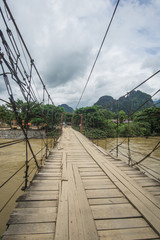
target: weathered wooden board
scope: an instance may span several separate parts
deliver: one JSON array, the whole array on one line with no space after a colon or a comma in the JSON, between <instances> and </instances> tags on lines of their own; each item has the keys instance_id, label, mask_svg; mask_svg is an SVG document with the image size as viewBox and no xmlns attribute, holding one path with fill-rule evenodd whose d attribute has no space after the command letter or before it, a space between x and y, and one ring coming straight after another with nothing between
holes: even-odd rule
<instances>
[{"instance_id":1,"label":"weathered wooden board","mask_svg":"<svg viewBox=\"0 0 160 240\"><path fill-rule=\"evenodd\" d=\"M97 230L110 230L121 229L136 228L149 227L148 223L142 218L123 218L119 219L115 219L99 220L94 221L96 222ZM138 229L137 230L138 232Z\"/></svg>"},{"instance_id":2,"label":"weathered wooden board","mask_svg":"<svg viewBox=\"0 0 160 240\"><path fill-rule=\"evenodd\" d=\"M139 217L140 215L140 213L128 203L124 204L120 204L108 205L97 205L91 206L94 218L97 219L101 219L118 218L136 217Z\"/></svg>"},{"instance_id":3,"label":"weathered wooden board","mask_svg":"<svg viewBox=\"0 0 160 240\"><path fill-rule=\"evenodd\" d=\"M12 214L10 216L10 220L9 218L8 224L16 224L20 223L18 224L27 223L25 224L32 223L37 223L54 222L56 220L56 216L57 214L53 212L54 213L48 213L47 215L43 213L37 213L20 215L16 214L18 215Z\"/></svg>"},{"instance_id":4,"label":"weathered wooden board","mask_svg":"<svg viewBox=\"0 0 160 240\"><path fill-rule=\"evenodd\" d=\"M97 233L93 219L91 210L89 206L85 192L83 186L80 176L78 172L78 169L74 166L73 169L71 164L69 164L68 169L69 186L70 186L68 195L69 199L69 233L70 239L81 240L98 240L98 236Z\"/></svg>"},{"instance_id":5,"label":"weathered wooden board","mask_svg":"<svg viewBox=\"0 0 160 240\"><path fill-rule=\"evenodd\" d=\"M58 184L59 183L55 184L52 183L48 184L50 183L46 184L34 183L33 182L29 189L30 193L32 191L58 191L58 187L59 189Z\"/></svg>"},{"instance_id":6,"label":"weathered wooden board","mask_svg":"<svg viewBox=\"0 0 160 240\"><path fill-rule=\"evenodd\" d=\"M41 173L51 173L53 174L56 173L54 174L61 173L61 169L58 168L60 167L55 168L51 167L53 168L43 168L41 169Z\"/></svg>"},{"instance_id":7,"label":"weathered wooden board","mask_svg":"<svg viewBox=\"0 0 160 240\"><path fill-rule=\"evenodd\" d=\"M31 235L7 235L3 237L3 240L53 240L54 238L54 234L33 234Z\"/></svg>"},{"instance_id":8,"label":"weathered wooden board","mask_svg":"<svg viewBox=\"0 0 160 240\"><path fill-rule=\"evenodd\" d=\"M41 208L52 207L56 207L58 206L58 202L56 201L52 201L53 200L49 201L33 201L19 202L17 203L16 208Z\"/></svg>"},{"instance_id":9,"label":"weathered wooden board","mask_svg":"<svg viewBox=\"0 0 160 240\"><path fill-rule=\"evenodd\" d=\"M106 176L105 175L101 176L97 175L99 176L94 175L96 176L81 176L82 178L82 180L87 180L92 179L96 180L94 179L106 179Z\"/></svg>"},{"instance_id":10,"label":"weathered wooden board","mask_svg":"<svg viewBox=\"0 0 160 240\"><path fill-rule=\"evenodd\" d=\"M148 239L154 239L158 237L158 235L150 228L144 227L146 228L139 228L121 229L114 230L98 231L98 232L100 239L101 240L131 240L135 239L139 240Z\"/></svg>"},{"instance_id":11,"label":"weathered wooden board","mask_svg":"<svg viewBox=\"0 0 160 240\"><path fill-rule=\"evenodd\" d=\"M99 168L97 167L91 168L93 167L87 168L89 167L81 168L80 166L79 170L81 174L87 172L101 172L103 171Z\"/></svg>"},{"instance_id":12,"label":"weathered wooden board","mask_svg":"<svg viewBox=\"0 0 160 240\"><path fill-rule=\"evenodd\" d=\"M99 172L81 172L81 177L85 177L96 176L105 176L105 174L101 171Z\"/></svg>"},{"instance_id":13,"label":"weathered wooden board","mask_svg":"<svg viewBox=\"0 0 160 240\"><path fill-rule=\"evenodd\" d=\"M56 225L55 240L68 240L69 238L69 221L68 217L69 215L68 210L69 212L68 205L68 181L63 181L62 183L60 195L59 197L58 212ZM63 170L66 171L66 169Z\"/></svg>"},{"instance_id":14,"label":"weathered wooden board","mask_svg":"<svg viewBox=\"0 0 160 240\"><path fill-rule=\"evenodd\" d=\"M22 215L27 214L25 215L36 214L40 214L38 213L42 214L46 214L55 213L57 212L57 207L47 207L39 208L35 207L37 208L31 208L28 207L24 208L16 208L13 210L12 215Z\"/></svg>"},{"instance_id":15,"label":"weathered wooden board","mask_svg":"<svg viewBox=\"0 0 160 240\"><path fill-rule=\"evenodd\" d=\"M93 162L89 164L85 163L81 164L80 163L79 170L83 170L82 169L91 167L92 168L97 168L97 164Z\"/></svg>"},{"instance_id":16,"label":"weathered wooden board","mask_svg":"<svg viewBox=\"0 0 160 240\"><path fill-rule=\"evenodd\" d=\"M144 187L147 186L154 186L158 185L159 187L160 184L160 183L159 183L156 181L152 179L138 179L140 180L136 180L136 181L139 185Z\"/></svg>"},{"instance_id":17,"label":"weathered wooden board","mask_svg":"<svg viewBox=\"0 0 160 240\"><path fill-rule=\"evenodd\" d=\"M85 190L90 190L93 189L91 190L102 189L116 189L115 185L113 184L102 184L104 185L100 184L93 184L95 185L91 184L93 185L89 185L85 186L87 185L84 186Z\"/></svg>"},{"instance_id":18,"label":"weathered wooden board","mask_svg":"<svg viewBox=\"0 0 160 240\"><path fill-rule=\"evenodd\" d=\"M103 190L99 189L94 189L96 190L86 190L87 197L90 199L91 198L102 198L113 197L111 198L115 197L118 198L116 197L121 197L123 196L121 192L117 189L101 189Z\"/></svg>"},{"instance_id":19,"label":"weathered wooden board","mask_svg":"<svg viewBox=\"0 0 160 240\"><path fill-rule=\"evenodd\" d=\"M21 234L23 235L28 234L26 235L33 234L41 234L54 233L55 231L55 222L50 223L46 222L44 223L40 223L24 224L15 224L11 225L6 233L8 235L12 235L16 234L17 235Z\"/></svg>"},{"instance_id":20,"label":"weathered wooden board","mask_svg":"<svg viewBox=\"0 0 160 240\"><path fill-rule=\"evenodd\" d=\"M100 205L115 204L121 204L128 203L128 200L124 197L119 197L117 198L102 198L88 199L90 206L95 205Z\"/></svg>"},{"instance_id":21,"label":"weathered wooden board","mask_svg":"<svg viewBox=\"0 0 160 240\"><path fill-rule=\"evenodd\" d=\"M47 177L60 177L61 175L61 173L54 172L56 173L47 172L43 173L45 172L40 172L36 175L38 176Z\"/></svg>"},{"instance_id":22,"label":"weathered wooden board","mask_svg":"<svg viewBox=\"0 0 160 240\"><path fill-rule=\"evenodd\" d=\"M58 198L58 191L34 191L34 194L31 190L31 192L27 192L25 193L16 200L19 201L32 201L30 200L34 201L38 200L40 201L57 200Z\"/></svg>"},{"instance_id":23,"label":"weathered wooden board","mask_svg":"<svg viewBox=\"0 0 160 240\"><path fill-rule=\"evenodd\" d=\"M58 176L47 176L37 175L37 177L36 175L34 179L37 180L61 180L61 176L56 177Z\"/></svg>"}]
</instances>

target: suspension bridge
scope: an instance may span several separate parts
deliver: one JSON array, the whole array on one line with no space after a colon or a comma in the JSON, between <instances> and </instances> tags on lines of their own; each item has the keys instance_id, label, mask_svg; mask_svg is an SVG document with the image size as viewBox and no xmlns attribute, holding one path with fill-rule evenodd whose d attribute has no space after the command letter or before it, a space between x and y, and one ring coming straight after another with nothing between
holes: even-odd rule
<instances>
[{"instance_id":1,"label":"suspension bridge","mask_svg":"<svg viewBox=\"0 0 160 240\"><path fill-rule=\"evenodd\" d=\"M125 163L114 158L109 155L103 150L95 145L82 135L70 128L64 129L60 140L58 141L56 149L53 149L46 162L39 172L34 178L31 185L23 195L18 198L16 207L10 217L8 224L9 226L4 236L3 240L14 239L57 239L61 240L73 239L82 240L105 239L122 239L159 239L160 227L160 211L159 196L160 184L156 181L149 178L137 169L130 167ZM150 188L150 192L145 190L146 186ZM153 196L153 189L157 189Z\"/></svg>"},{"instance_id":2,"label":"suspension bridge","mask_svg":"<svg viewBox=\"0 0 160 240\"><path fill-rule=\"evenodd\" d=\"M16 144L24 144L25 162L0 183L0 190L4 195L8 185L10 195L0 204L0 216L4 213L3 217L8 214L9 203L16 201L16 206L10 206L8 218L5 223L7 227L2 236L3 240L40 239L73 240L138 239L160 239L160 184L158 171L140 165L145 159L150 158L158 162L158 158L150 155L159 148L160 141L157 142L151 151L146 153L139 162L133 161L130 146L130 136L127 137L128 163L120 160L118 156L122 142L120 143L117 136L116 146L113 146L110 152L96 145L85 137L82 133L82 127L85 116L79 114L79 132L70 127L63 128L63 120L64 114L62 110L57 110L34 62L6 1L4 0L5 12L0 7L0 13L6 32L0 30L1 47L0 52L1 77L9 99L0 98L1 102L7 104L7 112L12 112L18 126L24 137L16 140L7 140L0 144L0 149L6 149ZM29 137L29 123L35 116L39 116L36 120L37 130L41 139L41 148L35 151L32 142L32 137ZM114 11L87 80L77 105L78 106L90 79L111 25L120 1L117 1ZM132 115L160 91L159 89L133 112L128 111L128 130ZM127 97L136 89L160 73L160 69L122 97ZM15 85L19 91L25 103L16 100ZM12 22L19 39L12 32L8 22ZM110 154L116 149L117 158ZM41 128L46 131L46 136L42 135ZM113 103L118 107L119 100ZM117 116L117 130L119 120ZM14 182L15 187L12 192L12 188ZM54 135L57 130L58 134Z\"/></svg>"}]
</instances>

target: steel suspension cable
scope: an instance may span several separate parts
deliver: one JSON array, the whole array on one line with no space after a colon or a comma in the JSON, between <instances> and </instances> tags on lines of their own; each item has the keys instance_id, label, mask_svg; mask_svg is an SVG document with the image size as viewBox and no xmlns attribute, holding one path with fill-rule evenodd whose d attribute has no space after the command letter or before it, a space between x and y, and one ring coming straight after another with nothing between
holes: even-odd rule
<instances>
[{"instance_id":1,"label":"steel suspension cable","mask_svg":"<svg viewBox=\"0 0 160 240\"><path fill-rule=\"evenodd\" d=\"M87 80L83 90L81 94L80 98L77 104L76 108L78 107L82 98L86 88L88 84L91 77L93 71L95 67L96 63L98 59L104 43L107 35L109 31L110 27L114 17L119 4L120 0L118 0L113 13L110 21L104 36L101 44L96 57L90 72Z\"/></svg>"}]
</instances>

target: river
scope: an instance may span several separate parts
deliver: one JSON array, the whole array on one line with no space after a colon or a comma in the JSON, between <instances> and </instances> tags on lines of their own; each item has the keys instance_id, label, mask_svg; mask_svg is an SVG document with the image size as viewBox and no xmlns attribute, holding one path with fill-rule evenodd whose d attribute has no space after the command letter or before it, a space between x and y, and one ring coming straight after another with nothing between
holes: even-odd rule
<instances>
[{"instance_id":1,"label":"river","mask_svg":"<svg viewBox=\"0 0 160 240\"><path fill-rule=\"evenodd\" d=\"M146 137L148 138L142 137L132 137L134 138L129 138L129 145L128 144L128 138L117 138L119 139L113 138L101 139L93 140L93 141L96 145L100 146L110 153L115 157L117 157L122 160L128 163L128 154L129 156L128 147L129 146L130 152L130 156L132 160L133 163L138 162L142 159L153 150L158 143L160 143L160 137ZM154 152L147 158L138 165L141 169L144 172L151 177L160 179L160 144L159 144ZM118 148L118 157L117 155L117 151L116 146L118 142L119 147Z\"/></svg>"},{"instance_id":2,"label":"river","mask_svg":"<svg viewBox=\"0 0 160 240\"><path fill-rule=\"evenodd\" d=\"M13 209L16 204L15 201L23 192L21 189L24 185L25 167L22 166L25 164L26 154L26 145L25 141L17 144L8 147L0 148L0 186L11 176L19 169L22 167L22 169L7 183L1 188L0 189L0 236L2 235L6 228L6 224ZM35 154L39 152L41 148L43 148L45 143L44 140L38 139L32 139L31 138L30 143ZM29 171L29 180L30 182L37 170L34 159L33 158L30 162ZM45 149L36 156L38 162L40 163L40 160L45 153ZM17 189L17 191L12 199L2 211L2 209L8 200ZM0 145L9 141L11 141L14 139L0 139ZM29 160L32 156L30 150L28 150L28 158Z\"/></svg>"},{"instance_id":3,"label":"river","mask_svg":"<svg viewBox=\"0 0 160 240\"><path fill-rule=\"evenodd\" d=\"M4 148L0 148L0 185L4 182L25 163L26 154L25 147L26 147L25 142L23 142ZM138 137L134 138L130 138L130 142L131 157L134 161L138 161L143 158L143 154L145 155L151 151L160 140L160 137L155 137L145 138ZM24 174L25 168L22 169L12 180L7 183L4 187L0 188L0 210L6 202L20 185L24 180ZM160 178L160 148L158 147L151 155L152 158L148 158L142 162L143 166L153 175ZM7 221L8 221L10 213L11 213L15 205L15 199L22 194L21 187L24 186L24 182L13 198L9 203L6 208L2 209L4 210L0 212L0 235L2 235L5 230ZM111 138L95 140L93 142L102 147L108 151L108 152L115 148L115 144L117 143L117 139ZM123 156L128 154L128 145L127 138L118 138L118 144L120 144L118 158L128 162L128 159ZM41 139L32 139L31 142L32 147L35 153L39 151L44 144ZM29 169L30 173L35 166L34 160L32 160ZM4 140L0 139L0 144L11 140ZM38 155L36 159L40 159L44 152ZM35 169L30 176L30 181L36 170ZM111 152L116 157L116 149ZM32 155L29 151L29 160Z\"/></svg>"}]
</instances>

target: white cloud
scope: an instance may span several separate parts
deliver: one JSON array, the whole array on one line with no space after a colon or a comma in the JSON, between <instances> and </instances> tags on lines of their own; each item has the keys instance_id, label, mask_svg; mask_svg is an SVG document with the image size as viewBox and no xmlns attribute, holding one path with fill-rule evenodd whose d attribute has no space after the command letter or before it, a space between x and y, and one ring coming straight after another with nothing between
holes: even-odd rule
<instances>
[{"instance_id":1,"label":"white cloud","mask_svg":"<svg viewBox=\"0 0 160 240\"><path fill-rule=\"evenodd\" d=\"M83 0L79 1L73 0L68 1L62 0L26 0L19 0L15 1L7 0L16 21L34 60L52 98L56 105L65 103L75 107L78 101L84 87L111 16L116 2L112 0L91 0ZM81 102L81 106L94 104L102 95L110 95L117 98L129 91L151 75L160 68L159 62L160 50L159 44L160 40L159 26L160 24L160 0L121 0L114 19L95 68L92 75ZM158 76L149 82L140 89L152 95L159 87L159 83ZM43 90L39 90L40 95Z\"/></svg>"}]
</instances>

